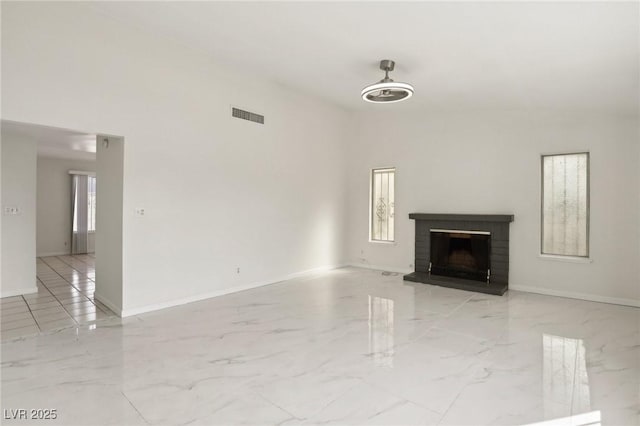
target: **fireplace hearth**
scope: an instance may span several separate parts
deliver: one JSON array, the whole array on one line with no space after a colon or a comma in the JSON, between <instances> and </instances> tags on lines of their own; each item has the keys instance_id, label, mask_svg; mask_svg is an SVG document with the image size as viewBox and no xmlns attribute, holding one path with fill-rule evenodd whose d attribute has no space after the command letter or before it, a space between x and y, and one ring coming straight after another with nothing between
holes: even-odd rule
<instances>
[{"instance_id":1,"label":"fireplace hearth","mask_svg":"<svg viewBox=\"0 0 640 426\"><path fill-rule=\"evenodd\" d=\"M513 215L473 215L413 213L408 216L416 221L415 260L415 272L404 276L405 280L486 293L500 295L504 294L508 288L509 244L509 225L513 220Z\"/></svg>"}]
</instances>

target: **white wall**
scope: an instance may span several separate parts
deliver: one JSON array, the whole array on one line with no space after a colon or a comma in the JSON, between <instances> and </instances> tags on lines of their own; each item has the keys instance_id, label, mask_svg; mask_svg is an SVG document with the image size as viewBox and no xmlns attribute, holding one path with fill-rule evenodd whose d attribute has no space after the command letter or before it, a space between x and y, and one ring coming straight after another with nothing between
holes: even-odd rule
<instances>
[{"instance_id":1,"label":"white wall","mask_svg":"<svg viewBox=\"0 0 640 426\"><path fill-rule=\"evenodd\" d=\"M0 210L0 268L0 297L2 297L2 291L1 291L3 287L2 282L2 260L3 256L2 245L2 227L3 223L2 216L2 212L4 209L2 202L2 174L1 170L2 162L2 144L1 129L0 132Z\"/></svg>"},{"instance_id":2,"label":"white wall","mask_svg":"<svg viewBox=\"0 0 640 426\"><path fill-rule=\"evenodd\" d=\"M96 210L96 282L95 297L116 312L122 312L123 302L123 185L123 174L124 142L122 138L97 135Z\"/></svg>"},{"instance_id":3,"label":"white wall","mask_svg":"<svg viewBox=\"0 0 640 426\"><path fill-rule=\"evenodd\" d=\"M36 266L35 262L36 248L36 143L32 140L21 138L3 131L1 136L2 140L1 150L2 216L2 236L1 240L2 250L2 287L0 293L0 297L5 297L36 292ZM16 207L20 210L18 215L4 215L4 207Z\"/></svg>"},{"instance_id":4,"label":"white wall","mask_svg":"<svg viewBox=\"0 0 640 426\"><path fill-rule=\"evenodd\" d=\"M70 253L71 223L71 177L68 172L74 170L95 172L95 161L55 158L38 156L37 163L37 216L36 239L36 251L38 256L45 256L65 254Z\"/></svg>"},{"instance_id":5,"label":"white wall","mask_svg":"<svg viewBox=\"0 0 640 426\"><path fill-rule=\"evenodd\" d=\"M5 119L125 137L124 170L124 220L123 309L129 313L280 279L301 271L339 264L344 261L345 182L345 136L349 118L343 110L296 93L254 75L226 69L199 52L121 24L107 16L95 15L79 3L2 4L2 114ZM265 126L230 118L231 104L266 115ZM145 217L135 217L134 208L145 207Z\"/></svg>"},{"instance_id":6,"label":"white wall","mask_svg":"<svg viewBox=\"0 0 640 426\"><path fill-rule=\"evenodd\" d=\"M104 15L95 15L79 3L8 3L2 4L2 114L5 119L125 137L123 211L123 309L128 314L284 278L293 273L365 258L368 264L405 269L413 262L413 223L406 218L409 212L513 213L510 283L512 287L580 295L615 301L638 300L639 214L637 118L545 113L518 114L509 112L454 114L365 113L355 120L344 110L291 91L256 75L227 69L186 46L126 26ZM592 154L591 264L553 262L539 258L539 154L543 153L589 149ZM367 242L368 172L374 166L397 166L397 245L375 245ZM231 104L265 114L265 126L230 118ZM145 216L135 216L136 207L145 208Z\"/></svg>"},{"instance_id":7,"label":"white wall","mask_svg":"<svg viewBox=\"0 0 640 426\"><path fill-rule=\"evenodd\" d=\"M382 108L382 112L361 114L355 121L357 128L350 154L350 208L349 259L354 264L375 265L390 269L410 270L414 261L414 221L407 219L410 212L439 213L481 213L514 214L516 219L511 225L510 266L510 287L569 296L576 296L621 303L640 304L640 252L638 247L640 206L638 118L545 112L524 114L505 111L477 113L401 113ZM540 257L540 154L585 151L591 152L591 225L590 247L592 263L572 263L547 260ZM396 245L368 243L368 202L370 169L382 166L396 166Z\"/></svg>"}]
</instances>

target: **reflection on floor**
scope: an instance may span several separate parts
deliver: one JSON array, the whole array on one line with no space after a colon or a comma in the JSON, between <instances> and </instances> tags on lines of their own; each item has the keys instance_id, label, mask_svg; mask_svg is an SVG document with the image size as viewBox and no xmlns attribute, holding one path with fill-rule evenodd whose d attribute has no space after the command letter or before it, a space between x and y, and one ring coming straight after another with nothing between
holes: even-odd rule
<instances>
[{"instance_id":1,"label":"reflection on floor","mask_svg":"<svg viewBox=\"0 0 640 426\"><path fill-rule=\"evenodd\" d=\"M300 423L369 424L513 425L565 418L548 424L636 425L640 423L640 309L511 291L502 297L401 281L401 276L353 268L345 268L121 320L101 322L2 344L2 409L38 407L57 408L58 422L68 424L296 424Z\"/></svg>"},{"instance_id":2,"label":"reflection on floor","mask_svg":"<svg viewBox=\"0 0 640 426\"><path fill-rule=\"evenodd\" d=\"M549 396L548 402L545 406L545 418L553 418L560 417L565 414L555 401L571 400L575 412L580 413L589 412L591 404L588 373L586 363L584 340L544 334L542 338L543 352L543 384L545 394Z\"/></svg>"},{"instance_id":3,"label":"reflection on floor","mask_svg":"<svg viewBox=\"0 0 640 426\"><path fill-rule=\"evenodd\" d=\"M45 257L37 259L37 282L38 292L21 296L10 297L1 299L1 334L2 340L8 340L80 325L89 324L102 319L115 316L109 309L94 300L95 282L95 259L93 255L76 255L74 256L65 256Z\"/></svg>"}]
</instances>

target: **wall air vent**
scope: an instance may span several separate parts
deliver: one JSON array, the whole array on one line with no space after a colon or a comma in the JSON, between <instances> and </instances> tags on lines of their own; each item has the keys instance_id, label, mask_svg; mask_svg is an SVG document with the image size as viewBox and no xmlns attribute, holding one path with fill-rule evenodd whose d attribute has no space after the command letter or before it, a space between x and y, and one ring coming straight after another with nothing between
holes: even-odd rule
<instances>
[{"instance_id":1,"label":"wall air vent","mask_svg":"<svg viewBox=\"0 0 640 426\"><path fill-rule=\"evenodd\" d=\"M232 116L237 118L250 121L261 124L264 124L264 116L254 113L239 109L239 108L232 107Z\"/></svg>"}]
</instances>

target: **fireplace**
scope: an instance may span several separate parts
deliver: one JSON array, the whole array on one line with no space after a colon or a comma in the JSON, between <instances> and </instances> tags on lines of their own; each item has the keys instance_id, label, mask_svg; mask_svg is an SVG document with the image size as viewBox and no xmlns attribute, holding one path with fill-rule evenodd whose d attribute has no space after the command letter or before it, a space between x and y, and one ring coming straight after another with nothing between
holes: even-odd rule
<instances>
[{"instance_id":1,"label":"fireplace","mask_svg":"<svg viewBox=\"0 0 640 426\"><path fill-rule=\"evenodd\" d=\"M433 214L421 213L411 213L408 218L416 220L415 245L415 272L404 276L405 280L491 294L502 295L508 290L509 249L509 227L514 215Z\"/></svg>"},{"instance_id":2,"label":"fireplace","mask_svg":"<svg viewBox=\"0 0 640 426\"><path fill-rule=\"evenodd\" d=\"M430 229L430 274L457 277L484 282L488 282L490 278L490 251L491 241L490 232L482 231L473 231Z\"/></svg>"}]
</instances>

